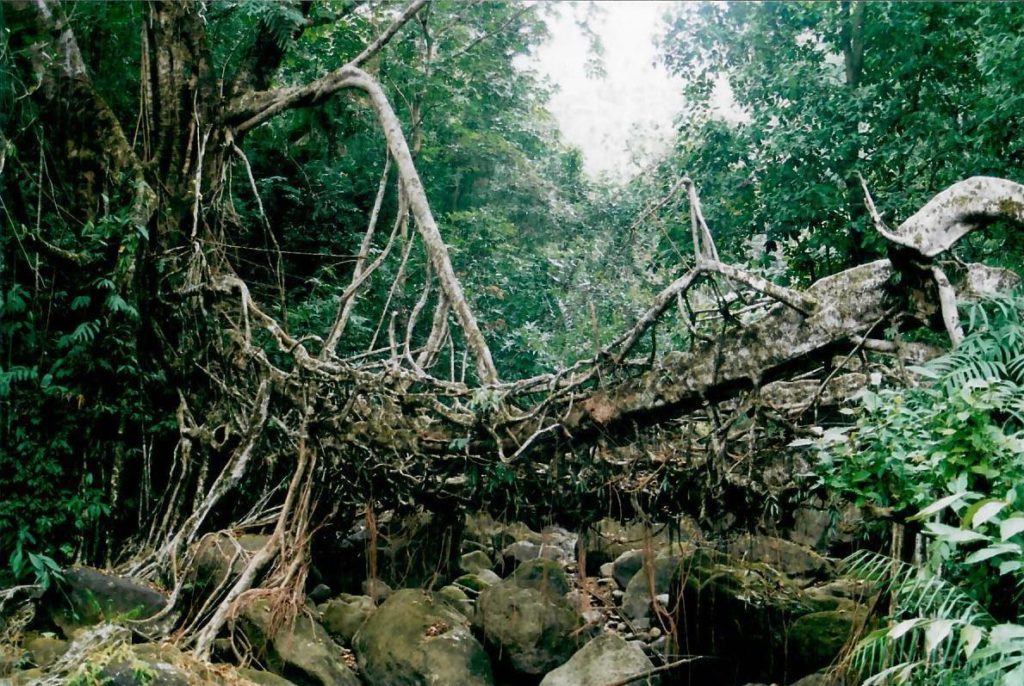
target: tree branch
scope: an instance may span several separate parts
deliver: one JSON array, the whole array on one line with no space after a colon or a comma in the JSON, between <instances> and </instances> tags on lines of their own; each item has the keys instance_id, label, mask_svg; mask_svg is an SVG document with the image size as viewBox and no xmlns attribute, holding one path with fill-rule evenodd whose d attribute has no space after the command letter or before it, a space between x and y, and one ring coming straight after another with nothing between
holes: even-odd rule
<instances>
[{"instance_id":1,"label":"tree branch","mask_svg":"<svg viewBox=\"0 0 1024 686\"><path fill-rule=\"evenodd\" d=\"M321 102L346 86L346 80L349 70L357 68L378 53L394 36L398 31L426 5L429 0L414 0L383 33L347 64L305 85L244 94L229 106L224 121L233 126L236 134L240 135L288 109L313 105Z\"/></svg>"}]
</instances>

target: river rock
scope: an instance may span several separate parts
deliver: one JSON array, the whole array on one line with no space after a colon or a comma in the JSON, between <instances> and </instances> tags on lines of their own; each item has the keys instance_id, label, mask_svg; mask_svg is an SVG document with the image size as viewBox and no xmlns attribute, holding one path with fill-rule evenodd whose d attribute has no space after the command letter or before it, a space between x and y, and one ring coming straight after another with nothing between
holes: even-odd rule
<instances>
[{"instance_id":1,"label":"river rock","mask_svg":"<svg viewBox=\"0 0 1024 686\"><path fill-rule=\"evenodd\" d=\"M671 604L675 613L678 644L687 646L687 652L714 656L715 659L698 661L688 666L688 677L693 683L740 684L751 682L782 682L784 677L800 676L787 670L787 629L796 618L814 611L815 605L795 582L764 564L750 562L708 549L698 549L679 566L675 579L670 585Z\"/></svg>"},{"instance_id":2,"label":"river rock","mask_svg":"<svg viewBox=\"0 0 1024 686\"><path fill-rule=\"evenodd\" d=\"M353 644L359 663L368 683L392 686L414 686L452 684L468 686L492 686L493 680L490 663L486 653L471 631L468 619L438 595L414 589L404 589L394 593L366 622L355 636Z\"/></svg>"},{"instance_id":3,"label":"river rock","mask_svg":"<svg viewBox=\"0 0 1024 686\"><path fill-rule=\"evenodd\" d=\"M359 682L354 673L346 664L344 652L331 638L323 626L305 614L300 614L291 621L280 623L273 617L269 603L263 599L258 599L245 607L241 614L240 623L253 648L255 655L270 671L282 675L301 675L303 683L326 686L358 686Z\"/></svg>"},{"instance_id":4,"label":"river rock","mask_svg":"<svg viewBox=\"0 0 1024 686\"><path fill-rule=\"evenodd\" d=\"M760 535L744 535L730 542L726 549L728 553L742 560L762 563L793 579L817 579L824 578L834 573L834 566L828 560L809 548L783 539Z\"/></svg>"},{"instance_id":5,"label":"river rock","mask_svg":"<svg viewBox=\"0 0 1024 686\"><path fill-rule=\"evenodd\" d=\"M557 563L546 560L533 560L525 563L510 577L484 591L478 600L474 624L481 630L487 641L519 672L537 675L542 674L564 663L578 647L580 639L581 618L564 597L571 587L568 578Z\"/></svg>"},{"instance_id":6,"label":"river rock","mask_svg":"<svg viewBox=\"0 0 1024 686\"><path fill-rule=\"evenodd\" d=\"M594 686L621 681L645 673L655 667L640 646L628 642L615 634L607 633L593 639L571 657L568 662L548 673L541 682L539 686ZM642 682L638 680L637 684L657 685L661 683L657 676L653 676Z\"/></svg>"},{"instance_id":7,"label":"river rock","mask_svg":"<svg viewBox=\"0 0 1024 686\"><path fill-rule=\"evenodd\" d=\"M25 636L21 646L27 652L33 665L43 668L48 667L66 653L70 645L68 642L55 637L38 634L30 634Z\"/></svg>"},{"instance_id":8,"label":"river rock","mask_svg":"<svg viewBox=\"0 0 1024 686\"><path fill-rule=\"evenodd\" d=\"M493 563L489 556L481 550L476 550L461 555L459 566L462 572L471 574L486 571L492 571L493 567Z\"/></svg>"},{"instance_id":9,"label":"river rock","mask_svg":"<svg viewBox=\"0 0 1024 686\"><path fill-rule=\"evenodd\" d=\"M612 576L621 589L625 589L629 582L637 572L643 567L644 553L642 549L633 549L622 553L612 562Z\"/></svg>"},{"instance_id":10,"label":"river rock","mask_svg":"<svg viewBox=\"0 0 1024 686\"><path fill-rule=\"evenodd\" d=\"M342 594L322 604L318 608L323 626L331 636L345 645L349 644L356 633L365 620L375 611L376 606L372 598L362 595Z\"/></svg>"},{"instance_id":11,"label":"river rock","mask_svg":"<svg viewBox=\"0 0 1024 686\"><path fill-rule=\"evenodd\" d=\"M854 634L865 623L866 611L860 607L851 609L842 609L811 613L799 617L789 626L787 646L791 667L796 674L805 674L831 665L840 654L843 648Z\"/></svg>"},{"instance_id":12,"label":"river rock","mask_svg":"<svg viewBox=\"0 0 1024 686\"><path fill-rule=\"evenodd\" d=\"M686 557L692 553L693 548L684 544L675 544L661 551L653 561L642 565L627 584L621 602L622 612L629 618L635 621L650 617L652 612L652 603L657 602L664 608L668 609L670 588L677 569Z\"/></svg>"},{"instance_id":13,"label":"river rock","mask_svg":"<svg viewBox=\"0 0 1024 686\"><path fill-rule=\"evenodd\" d=\"M79 628L114 619L141 619L150 617L164 608L167 599L164 594L141 582L85 567L77 567L63 571L62 591L49 594L52 606L51 617L69 639Z\"/></svg>"}]
</instances>

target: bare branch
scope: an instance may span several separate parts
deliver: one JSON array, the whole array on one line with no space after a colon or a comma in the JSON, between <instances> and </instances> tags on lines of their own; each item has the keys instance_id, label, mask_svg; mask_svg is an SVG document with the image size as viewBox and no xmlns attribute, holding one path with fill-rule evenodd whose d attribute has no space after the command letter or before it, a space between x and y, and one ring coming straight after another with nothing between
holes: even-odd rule
<instances>
[{"instance_id":1,"label":"bare branch","mask_svg":"<svg viewBox=\"0 0 1024 686\"><path fill-rule=\"evenodd\" d=\"M932 265L932 272L938 289L940 305L944 324L953 347L957 347L964 340L964 332L959 319L956 294L955 290L943 270L937 265Z\"/></svg>"},{"instance_id":2,"label":"bare branch","mask_svg":"<svg viewBox=\"0 0 1024 686\"><path fill-rule=\"evenodd\" d=\"M937 195L886 237L896 243L912 249L926 257L933 257L948 250L962 237L974 229L991 221L1001 219L1024 223L1024 185L994 177L976 176L954 184Z\"/></svg>"},{"instance_id":3,"label":"bare branch","mask_svg":"<svg viewBox=\"0 0 1024 686\"><path fill-rule=\"evenodd\" d=\"M224 120L234 125L235 133L241 134L288 109L313 105L323 101L338 91L349 86L350 70L358 68L382 49L407 22L411 19L427 4L428 0L414 0L388 28L360 53L345 65L305 85L288 87L273 90L243 94L230 106Z\"/></svg>"}]
</instances>

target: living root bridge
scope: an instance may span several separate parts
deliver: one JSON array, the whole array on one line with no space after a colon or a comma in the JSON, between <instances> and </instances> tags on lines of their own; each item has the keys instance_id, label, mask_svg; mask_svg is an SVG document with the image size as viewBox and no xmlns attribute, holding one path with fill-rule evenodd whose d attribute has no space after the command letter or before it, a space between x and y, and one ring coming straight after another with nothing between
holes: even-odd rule
<instances>
[{"instance_id":1,"label":"living root bridge","mask_svg":"<svg viewBox=\"0 0 1024 686\"><path fill-rule=\"evenodd\" d=\"M513 469L524 487L551 489L550 464L561 455L583 451L596 440L634 440L638 429L720 406L744 412L732 399L758 397L762 388L812 370L822 360L867 349L899 357L919 354L919 350L871 338L879 330L894 324L906 329L948 319L957 298L980 296L1015 284L1016 275L978 265L957 266L952 280L924 285L919 293L898 293L888 286L901 268L886 258L824 278L802 291L763 286L758 276L716 260L709 246L710 232L699 229L698 264L665 289L636 325L597 355L560 372L515 382L470 384L457 377L442 378L415 364L409 347L396 342L375 356L340 357L331 348L310 349L320 336L292 336L255 302L242 279L220 276L209 286L231 343L219 354L238 361L230 379L215 378L217 386L235 388L232 414L249 417L231 457L198 506L161 548L185 570L193 561L186 548L194 542L209 514L253 475L238 474L241 457L253 449L300 456L284 468L288 483L283 504L254 516L255 520L273 522L273 533L264 548L250 556L242 574L221 584L219 599L204 604L203 616L189 618L187 639L204 654L228 620L257 586L277 588L292 606L301 593L311 521L318 520L318 492L332 510L352 517L369 498L384 508L427 502L442 510L482 503L480 485L465 477L465 472L499 463ZM704 279L716 279L755 298L755 321L722 320L718 331L695 332L688 350L640 360L626 358L637 340ZM1024 191L1018 184L981 178L965 181L940 195L940 216L958 222L1000 218L1021 221L1020 214L999 215L991 207L1013 207ZM934 274L935 260L923 254L910 263L917 281ZM253 331L269 331L278 349L271 352L256 342ZM820 381L804 409L821 400L834 371ZM1005 195L1001 205L977 190L993 187ZM695 193L690 203L694 223L702 222ZM209 434L200 427L190 426L187 440ZM950 197L964 212L948 216ZM629 487L649 488L648 480L628 481ZM914 219L916 226L930 212L927 205ZM264 427L273 423L281 428L271 438ZM275 500L272 489L266 492L265 507ZM279 408L263 421L267 406ZM570 468L587 469L586 458ZM253 442L253 426L261 436Z\"/></svg>"},{"instance_id":2,"label":"living root bridge","mask_svg":"<svg viewBox=\"0 0 1024 686\"><path fill-rule=\"evenodd\" d=\"M877 229L894 245L890 258L824 278L804 290L788 288L720 259L692 180L679 180L689 197L694 263L660 293L636 324L594 355L565 369L527 379L501 381L486 340L454 269L399 120L369 62L428 3L416 0L395 15L390 25L350 61L308 83L272 88L285 52L261 32L245 52L230 83L217 82L201 3L152 1L144 6L139 122L153 140L137 148L130 144L114 113L93 88L73 31L57 0L16 0L8 12L21 53L39 57L28 69L42 85L31 93L56 148L93 151L94 168L74 168L84 189L98 169L105 180L131 178L129 235L121 237L119 273L136 276L141 345L178 388L178 444L171 459L152 461L169 487L164 496L109 493L111 502L141 501L139 519L156 525L138 537L128 569L143 577L162 577L173 589L167 612L141 629L173 636L204 654L241 608L256 595L271 595L280 608L301 609L311 539L317 528L377 510L424 506L456 515L462 506L498 505L502 490L485 490L487 474L504 474L505 491L520 487L553 499L578 497L579 476L596 465L597 443L629 442L640 429L697 414L714 426L707 450L726 457L730 427L718 411L758 416L762 390L781 380L818 381L805 407L840 396L827 390L837 371L815 368L835 353L846 359L865 349L901 358L920 351L876 336L881 328L929 325L947 331L954 346L962 334L955 310L958 299L1004 287L1013 279L1006 273L944 259L964 235L995 220L1024 221L1024 187L1011 181L977 176L949 187L897 228L889 229L866 194ZM240 163L254 193L259 190L245 156L245 133L295 107L315 107L347 88L364 93L384 138L386 163L357 262L327 330L293 331L256 298L219 246L231 243L229 170ZM205 598L186 598L200 538L220 529L270 532L258 552L237 551L243 569L224 574ZM383 272L391 275L383 305L375 312L360 312L378 321L373 341L364 351L341 345L355 299ZM676 309L689 337L676 353L638 352L649 333ZM385 197L396 197L395 219L384 250L368 262ZM703 297L717 297L718 318L694 323L691 296L704 287ZM415 247L426 254L426 274L414 284L408 264ZM408 311L394 304L393 294L413 288L416 305ZM652 479L632 475L622 490L651 489ZM897 292L889 286L898 273L914 292ZM68 113L87 113L90 128L68 117ZM746 432L756 443L756 420ZM395 194L386 194L396 170Z\"/></svg>"}]
</instances>

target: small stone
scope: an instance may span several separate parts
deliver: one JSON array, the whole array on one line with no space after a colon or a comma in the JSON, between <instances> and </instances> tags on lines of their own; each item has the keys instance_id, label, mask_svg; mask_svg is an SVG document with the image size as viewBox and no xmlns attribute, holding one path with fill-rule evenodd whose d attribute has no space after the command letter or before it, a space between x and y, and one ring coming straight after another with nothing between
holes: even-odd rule
<instances>
[{"instance_id":1,"label":"small stone","mask_svg":"<svg viewBox=\"0 0 1024 686\"><path fill-rule=\"evenodd\" d=\"M599 570L601 577L610 578L613 574L614 566L613 562L609 562L601 565Z\"/></svg>"},{"instance_id":2,"label":"small stone","mask_svg":"<svg viewBox=\"0 0 1024 686\"><path fill-rule=\"evenodd\" d=\"M381 602L387 598L392 592L392 588L385 582L379 579L368 579L363 581L362 586L363 594L370 597L376 602Z\"/></svg>"},{"instance_id":3,"label":"small stone","mask_svg":"<svg viewBox=\"0 0 1024 686\"><path fill-rule=\"evenodd\" d=\"M621 589L616 589L612 591L612 595L613 599L617 601L621 601L622 597L623 597L624 593Z\"/></svg>"},{"instance_id":4,"label":"small stone","mask_svg":"<svg viewBox=\"0 0 1024 686\"><path fill-rule=\"evenodd\" d=\"M631 641L636 639L637 638L636 634L632 633L633 632L628 632L623 635L623 638L627 641Z\"/></svg>"},{"instance_id":5,"label":"small stone","mask_svg":"<svg viewBox=\"0 0 1024 686\"><path fill-rule=\"evenodd\" d=\"M315 604L319 604L324 602L330 598L333 594L332 589L325 584L321 583L311 590L307 597Z\"/></svg>"},{"instance_id":6,"label":"small stone","mask_svg":"<svg viewBox=\"0 0 1024 686\"><path fill-rule=\"evenodd\" d=\"M649 634L652 640L660 637L662 633L661 629L658 627L654 627L650 629Z\"/></svg>"},{"instance_id":7,"label":"small stone","mask_svg":"<svg viewBox=\"0 0 1024 686\"><path fill-rule=\"evenodd\" d=\"M493 562L487 554L480 550L476 550L465 554L461 556L459 566L462 571L469 574L478 573L482 571L493 571Z\"/></svg>"},{"instance_id":8,"label":"small stone","mask_svg":"<svg viewBox=\"0 0 1024 686\"><path fill-rule=\"evenodd\" d=\"M666 593L656 595L654 600L663 607L667 607L669 603L669 595Z\"/></svg>"}]
</instances>

